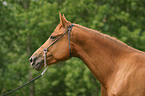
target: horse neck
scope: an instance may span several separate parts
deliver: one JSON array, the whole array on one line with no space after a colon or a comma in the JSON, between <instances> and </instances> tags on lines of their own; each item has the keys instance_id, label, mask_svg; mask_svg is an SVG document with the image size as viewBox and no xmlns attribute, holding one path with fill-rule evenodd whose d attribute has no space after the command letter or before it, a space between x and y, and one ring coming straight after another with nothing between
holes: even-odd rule
<instances>
[{"instance_id":1,"label":"horse neck","mask_svg":"<svg viewBox=\"0 0 145 96\"><path fill-rule=\"evenodd\" d=\"M73 52L74 56L78 57L79 58L83 60L81 61L85 61L84 62L89 68L96 77L101 83L103 86L107 87L107 83L109 82L110 78L113 78L113 75L116 73L119 66L118 63L120 59L124 57L124 55L131 53L132 50L127 45L120 41L107 35L101 33L97 31L90 29L84 27L79 25L75 25L74 29L73 27L73 31L71 34L73 48Z\"/></svg>"}]
</instances>

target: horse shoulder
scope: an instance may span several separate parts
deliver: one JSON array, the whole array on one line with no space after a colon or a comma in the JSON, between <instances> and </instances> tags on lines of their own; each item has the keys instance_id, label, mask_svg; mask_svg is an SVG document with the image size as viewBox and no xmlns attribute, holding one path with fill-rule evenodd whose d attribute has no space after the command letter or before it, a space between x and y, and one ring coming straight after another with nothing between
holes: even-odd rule
<instances>
[{"instance_id":1,"label":"horse shoulder","mask_svg":"<svg viewBox=\"0 0 145 96\"><path fill-rule=\"evenodd\" d=\"M111 87L108 91L108 96L145 96L145 55L141 53L134 53L132 54L127 58L123 60L121 60L123 61L119 64L124 63L122 67L121 65L121 69L120 67L119 70L116 75Z\"/></svg>"}]
</instances>

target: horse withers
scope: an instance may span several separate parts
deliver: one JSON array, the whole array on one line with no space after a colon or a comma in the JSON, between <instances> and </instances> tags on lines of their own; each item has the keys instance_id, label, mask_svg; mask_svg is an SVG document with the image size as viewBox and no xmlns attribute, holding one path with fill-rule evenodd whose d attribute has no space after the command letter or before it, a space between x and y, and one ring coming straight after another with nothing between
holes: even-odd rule
<instances>
[{"instance_id":1,"label":"horse withers","mask_svg":"<svg viewBox=\"0 0 145 96\"><path fill-rule=\"evenodd\" d=\"M68 30L72 24L70 23L72 22L67 21L64 15L59 14L60 18L60 22L54 31L45 43L37 50L34 53L30 58L31 66L37 70L41 70L44 66L44 49L46 50L47 48L46 56L47 66L56 63L60 61L64 61L70 58L71 57L77 57L81 59L88 67L95 76L100 82L102 86L101 88L102 96L145 96L145 53L141 51L135 49L118 40L117 39L101 33L98 31L87 28L77 24L73 24L69 33Z\"/></svg>"}]
</instances>

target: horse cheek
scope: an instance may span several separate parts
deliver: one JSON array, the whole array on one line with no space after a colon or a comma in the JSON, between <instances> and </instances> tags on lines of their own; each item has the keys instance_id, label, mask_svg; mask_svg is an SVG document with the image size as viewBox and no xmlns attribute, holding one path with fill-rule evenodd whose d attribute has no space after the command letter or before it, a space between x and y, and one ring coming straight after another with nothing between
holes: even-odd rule
<instances>
[{"instance_id":1,"label":"horse cheek","mask_svg":"<svg viewBox=\"0 0 145 96\"><path fill-rule=\"evenodd\" d=\"M57 50L56 52L55 50L56 54L55 52L54 57L58 60L62 61L68 59L69 55L69 47L68 46L70 45L66 44L64 44L60 46L59 47Z\"/></svg>"}]
</instances>

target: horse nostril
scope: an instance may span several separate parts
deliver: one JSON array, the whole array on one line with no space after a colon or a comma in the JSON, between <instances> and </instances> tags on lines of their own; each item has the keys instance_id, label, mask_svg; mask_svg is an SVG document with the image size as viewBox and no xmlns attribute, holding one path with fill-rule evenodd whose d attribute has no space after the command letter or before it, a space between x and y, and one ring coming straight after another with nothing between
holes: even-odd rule
<instances>
[{"instance_id":1,"label":"horse nostril","mask_svg":"<svg viewBox=\"0 0 145 96\"><path fill-rule=\"evenodd\" d=\"M33 56L29 58L30 64L32 66L36 65L35 64L35 60L38 59L34 56Z\"/></svg>"},{"instance_id":2,"label":"horse nostril","mask_svg":"<svg viewBox=\"0 0 145 96\"><path fill-rule=\"evenodd\" d=\"M33 60L34 59L30 58L29 61L32 62Z\"/></svg>"}]
</instances>

